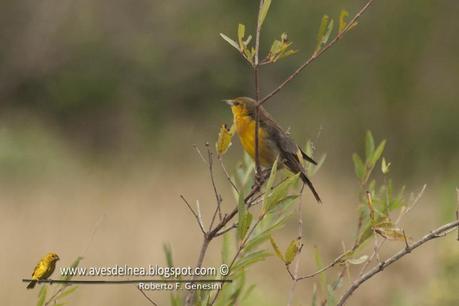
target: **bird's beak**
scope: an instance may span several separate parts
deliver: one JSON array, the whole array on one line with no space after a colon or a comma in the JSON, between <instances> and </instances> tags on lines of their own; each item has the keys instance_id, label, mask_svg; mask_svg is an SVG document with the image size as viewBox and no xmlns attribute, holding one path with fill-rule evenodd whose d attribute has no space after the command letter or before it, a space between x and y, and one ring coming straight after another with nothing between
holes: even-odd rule
<instances>
[{"instance_id":1,"label":"bird's beak","mask_svg":"<svg viewBox=\"0 0 459 306\"><path fill-rule=\"evenodd\" d=\"M234 105L234 100L230 99L226 99L228 100L222 100L223 103L224 101L227 105L232 106Z\"/></svg>"}]
</instances>

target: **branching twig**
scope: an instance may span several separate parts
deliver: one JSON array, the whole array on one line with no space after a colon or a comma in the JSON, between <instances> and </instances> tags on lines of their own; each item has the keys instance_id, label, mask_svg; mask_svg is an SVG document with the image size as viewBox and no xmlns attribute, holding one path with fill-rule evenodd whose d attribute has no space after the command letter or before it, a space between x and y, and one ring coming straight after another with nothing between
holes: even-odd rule
<instances>
[{"instance_id":1,"label":"branching twig","mask_svg":"<svg viewBox=\"0 0 459 306\"><path fill-rule=\"evenodd\" d=\"M200 229L203 234L206 235L206 230L205 232L204 225L202 224L202 220L198 214L196 213L188 202L183 195L180 195L180 197L189 209L196 219Z\"/></svg>"},{"instance_id":2,"label":"branching twig","mask_svg":"<svg viewBox=\"0 0 459 306\"><path fill-rule=\"evenodd\" d=\"M350 21L342 31L337 34L333 40L332 40L322 48L315 52L299 67L285 80L275 89L259 101L259 105L262 105L280 91L285 85L291 81L305 68L313 62L334 45L348 32L350 31L357 21L368 8L375 0L369 0L356 14Z\"/></svg>"},{"instance_id":3,"label":"branching twig","mask_svg":"<svg viewBox=\"0 0 459 306\"><path fill-rule=\"evenodd\" d=\"M446 224L430 232L417 241L412 244L409 248L404 248L397 253L391 257L383 261L379 264L375 266L370 270L358 279L354 281L351 287L347 289L338 302L337 306L341 306L345 304L348 299L353 293L356 290L364 283L375 275L380 272L388 266L399 260L403 257L422 245L432 240L437 238L442 237L459 227L459 222L457 219L456 221Z\"/></svg>"}]
</instances>

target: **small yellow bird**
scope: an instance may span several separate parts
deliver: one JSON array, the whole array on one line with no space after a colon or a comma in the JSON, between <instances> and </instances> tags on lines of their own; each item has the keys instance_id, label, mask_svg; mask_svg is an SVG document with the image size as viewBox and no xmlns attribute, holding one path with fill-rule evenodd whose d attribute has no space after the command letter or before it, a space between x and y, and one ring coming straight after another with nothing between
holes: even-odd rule
<instances>
[{"instance_id":1,"label":"small yellow bird","mask_svg":"<svg viewBox=\"0 0 459 306\"><path fill-rule=\"evenodd\" d=\"M34 288L38 280L48 279L47 278L54 272L56 263L59 259L59 257L56 253L50 252L41 259L34 269L34 270L32 274L32 281L28 284L27 289L31 289Z\"/></svg>"},{"instance_id":2,"label":"small yellow bird","mask_svg":"<svg viewBox=\"0 0 459 306\"><path fill-rule=\"evenodd\" d=\"M303 159L316 165L318 164L302 150L289 136L272 118L268 112L261 106L259 108L259 126L258 137L259 146L258 151L260 166L271 168L278 155L279 157L280 166L285 166L294 173L299 173L302 180L311 190L318 203L322 202L312 183L306 175L306 172L299 160L299 154L302 154ZM231 106L232 111L237 134L245 151L255 160L255 131L256 123L255 119L256 105L256 101L247 97L240 97L233 99L224 101Z\"/></svg>"}]
</instances>

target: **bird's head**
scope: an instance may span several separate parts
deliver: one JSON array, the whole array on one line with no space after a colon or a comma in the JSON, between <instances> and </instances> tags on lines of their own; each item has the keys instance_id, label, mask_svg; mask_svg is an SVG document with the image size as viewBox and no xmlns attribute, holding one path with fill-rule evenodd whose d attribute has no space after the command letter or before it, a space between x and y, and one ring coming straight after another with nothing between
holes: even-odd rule
<instances>
[{"instance_id":1,"label":"bird's head","mask_svg":"<svg viewBox=\"0 0 459 306\"><path fill-rule=\"evenodd\" d=\"M55 262L59 260L60 259L58 255L55 253L51 252L46 255L46 260L50 262Z\"/></svg>"},{"instance_id":2,"label":"bird's head","mask_svg":"<svg viewBox=\"0 0 459 306\"><path fill-rule=\"evenodd\" d=\"M223 101L230 105L234 116L242 115L244 116L249 115L253 115L255 112L256 106L256 102L254 99L247 97L238 97L234 99L225 100Z\"/></svg>"}]
</instances>

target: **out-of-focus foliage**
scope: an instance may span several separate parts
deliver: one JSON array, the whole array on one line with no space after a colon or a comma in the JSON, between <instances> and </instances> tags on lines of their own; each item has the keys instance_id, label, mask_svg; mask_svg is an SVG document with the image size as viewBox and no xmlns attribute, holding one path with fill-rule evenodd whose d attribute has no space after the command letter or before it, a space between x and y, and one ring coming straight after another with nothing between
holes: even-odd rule
<instances>
[{"instance_id":1,"label":"out-of-focus foliage","mask_svg":"<svg viewBox=\"0 0 459 306\"><path fill-rule=\"evenodd\" d=\"M0 3L0 113L3 118L38 118L74 145L100 150L136 147L157 149L167 132L193 128L209 135L228 113L219 101L223 98L245 95L253 96L252 75L218 35L221 31L235 36L234 24L245 24L246 37L255 32L254 16L258 3L249 1L135 1L60 1L5 0ZM267 106L284 125L292 125L297 136L312 138L322 125L321 145L324 151L348 153L356 146L362 129L371 128L377 135L386 135L393 145L391 151L399 160L399 172L429 174L432 166L448 173L459 165L458 115L459 43L455 36L459 30L459 23L454 14L459 7L458 1L439 1L419 0L414 10L412 3L400 1L381 4L376 2L354 30L334 48L289 86L288 93L282 93ZM261 54L268 55L273 40L285 31L299 52L262 73L262 90L266 91L279 82L314 50L318 26L324 13L334 18L337 32L362 3L348 0L339 7L332 1L317 1L309 2L289 0L270 2L269 21L264 23L261 44ZM331 166L341 166L337 154L331 158ZM341 11L342 6L349 10L349 16Z\"/></svg>"}]
</instances>

